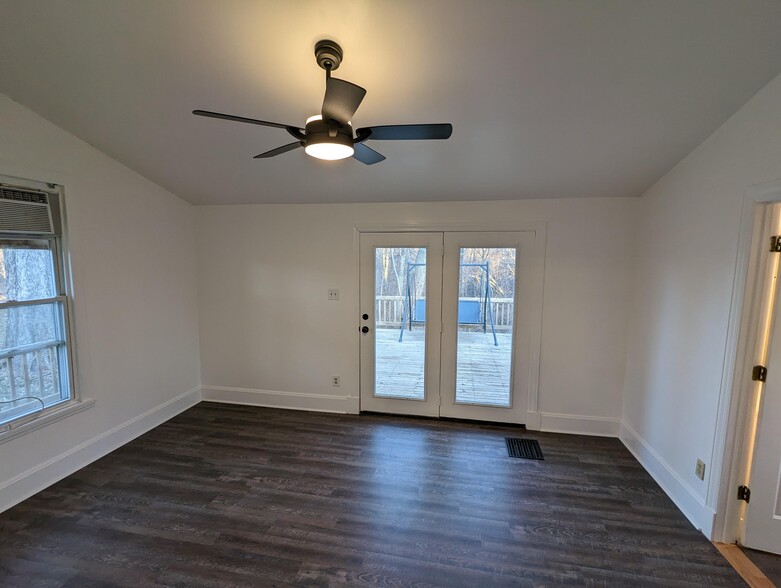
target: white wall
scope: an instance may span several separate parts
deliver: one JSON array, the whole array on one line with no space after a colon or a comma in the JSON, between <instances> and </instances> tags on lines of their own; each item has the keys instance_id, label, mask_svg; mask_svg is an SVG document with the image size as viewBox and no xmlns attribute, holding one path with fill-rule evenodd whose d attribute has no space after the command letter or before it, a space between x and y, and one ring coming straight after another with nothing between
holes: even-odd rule
<instances>
[{"instance_id":1,"label":"white wall","mask_svg":"<svg viewBox=\"0 0 781 588\"><path fill-rule=\"evenodd\" d=\"M717 462L721 440L717 438L717 411L721 395L729 394L729 387L722 387L722 374L735 359L726 347L731 305L741 302L731 300L744 192L749 186L781 178L781 77L777 78L644 195L638 217L638 255L625 395L622 438L698 527L709 535L713 520L720 471L708 466L704 482L694 476L695 460L701 458L710 466Z\"/></svg>"},{"instance_id":2,"label":"white wall","mask_svg":"<svg viewBox=\"0 0 781 588\"><path fill-rule=\"evenodd\" d=\"M94 407L0 444L0 511L118 446L198 400L199 357L193 207L4 96L0 95L0 174L63 184L68 218L74 288L74 313L81 394L96 399Z\"/></svg>"},{"instance_id":3,"label":"white wall","mask_svg":"<svg viewBox=\"0 0 781 588\"><path fill-rule=\"evenodd\" d=\"M359 392L358 271L355 226L378 225L496 224L548 221L540 384L540 409L543 413L543 427L617 435L622 403L627 317L631 292L633 224L638 203L637 199L561 199L474 203L208 206L196 208L199 261L200 322L203 398L249 401L268 405L356 412ZM340 288L341 298L337 303L326 299L327 288ZM341 388L332 388L329 377L341 374Z\"/></svg>"}]
</instances>

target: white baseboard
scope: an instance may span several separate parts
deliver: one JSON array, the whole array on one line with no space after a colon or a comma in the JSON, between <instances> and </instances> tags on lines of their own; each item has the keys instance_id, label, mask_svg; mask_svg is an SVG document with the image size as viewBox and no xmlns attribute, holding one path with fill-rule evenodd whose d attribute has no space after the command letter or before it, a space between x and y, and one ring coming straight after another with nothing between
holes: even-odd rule
<instances>
[{"instance_id":1,"label":"white baseboard","mask_svg":"<svg viewBox=\"0 0 781 588\"><path fill-rule=\"evenodd\" d=\"M527 424L527 428L541 431L571 434L578 434L594 436L617 437L620 429L620 419L615 418L556 413L541 412L537 413L528 413L529 418Z\"/></svg>"},{"instance_id":2,"label":"white baseboard","mask_svg":"<svg viewBox=\"0 0 781 588\"><path fill-rule=\"evenodd\" d=\"M712 535L716 513L697 495L692 487L682 478L671 467L631 426L624 422L621 425L619 438L640 463L695 527L710 539Z\"/></svg>"},{"instance_id":3,"label":"white baseboard","mask_svg":"<svg viewBox=\"0 0 781 588\"><path fill-rule=\"evenodd\" d=\"M200 388L196 387L81 444L19 475L0 485L0 513L13 506L129 442L198 403L200 399Z\"/></svg>"},{"instance_id":4,"label":"white baseboard","mask_svg":"<svg viewBox=\"0 0 781 588\"><path fill-rule=\"evenodd\" d=\"M358 398L348 396L277 391L204 385L201 389L202 400L231 404L236 404L298 410L350 414L358 412Z\"/></svg>"}]
</instances>

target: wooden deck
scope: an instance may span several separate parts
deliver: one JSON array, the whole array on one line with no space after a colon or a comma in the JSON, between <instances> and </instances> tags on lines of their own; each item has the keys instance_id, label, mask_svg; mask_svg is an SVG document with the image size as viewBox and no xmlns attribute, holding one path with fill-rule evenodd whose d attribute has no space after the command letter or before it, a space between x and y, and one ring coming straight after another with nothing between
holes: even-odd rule
<instances>
[{"instance_id":1,"label":"wooden deck","mask_svg":"<svg viewBox=\"0 0 781 588\"><path fill-rule=\"evenodd\" d=\"M510 404L509 391L510 387L511 333L497 333L498 346L494 345L490 329L488 333L465 331L459 332L457 402L483 405L506 406ZM417 325L413 331L404 330L403 342L399 343L399 328L377 329L376 334L376 396L412 399L422 399L424 395L423 359L424 355L424 329Z\"/></svg>"}]
</instances>

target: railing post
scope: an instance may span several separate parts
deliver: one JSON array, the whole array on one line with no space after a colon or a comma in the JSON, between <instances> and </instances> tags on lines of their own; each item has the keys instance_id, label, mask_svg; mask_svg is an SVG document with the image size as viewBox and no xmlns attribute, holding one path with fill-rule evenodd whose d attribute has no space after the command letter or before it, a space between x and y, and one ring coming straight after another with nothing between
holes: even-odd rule
<instances>
[{"instance_id":1,"label":"railing post","mask_svg":"<svg viewBox=\"0 0 781 588\"><path fill-rule=\"evenodd\" d=\"M22 359L23 378L25 389L24 396L30 396L32 395L30 383L29 364L27 356L28 354L25 353L21 355Z\"/></svg>"},{"instance_id":2,"label":"railing post","mask_svg":"<svg viewBox=\"0 0 781 588\"><path fill-rule=\"evenodd\" d=\"M9 385L11 400L15 400L17 397L15 378L12 357L7 357L6 361L8 369Z\"/></svg>"},{"instance_id":3,"label":"railing post","mask_svg":"<svg viewBox=\"0 0 781 588\"><path fill-rule=\"evenodd\" d=\"M44 382L42 364L40 350L35 350L35 361L37 366L39 381L39 392L40 396L45 396L44 387Z\"/></svg>"}]
</instances>

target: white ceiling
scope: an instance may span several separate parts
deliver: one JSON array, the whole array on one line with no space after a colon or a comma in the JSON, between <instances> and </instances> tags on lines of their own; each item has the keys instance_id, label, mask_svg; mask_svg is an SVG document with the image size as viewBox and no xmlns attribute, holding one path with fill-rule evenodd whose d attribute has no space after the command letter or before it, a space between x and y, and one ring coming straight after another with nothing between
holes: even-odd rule
<instances>
[{"instance_id":1,"label":"white ceiling","mask_svg":"<svg viewBox=\"0 0 781 588\"><path fill-rule=\"evenodd\" d=\"M703 140L781 70L781 3L777 0L295 0L0 0L0 91L192 203L425 201L607 196L637 196ZM353 125L452 122L455 129L451 141L368 143L389 159L371 167L352 160L321 163L298 150L269 160L253 160L251 156L291 141L283 130L194 117L190 113L195 107L302 126L306 117L320 111L325 76L313 58L314 42L331 37L342 45L346 57L337 75L369 90Z\"/></svg>"}]
</instances>

